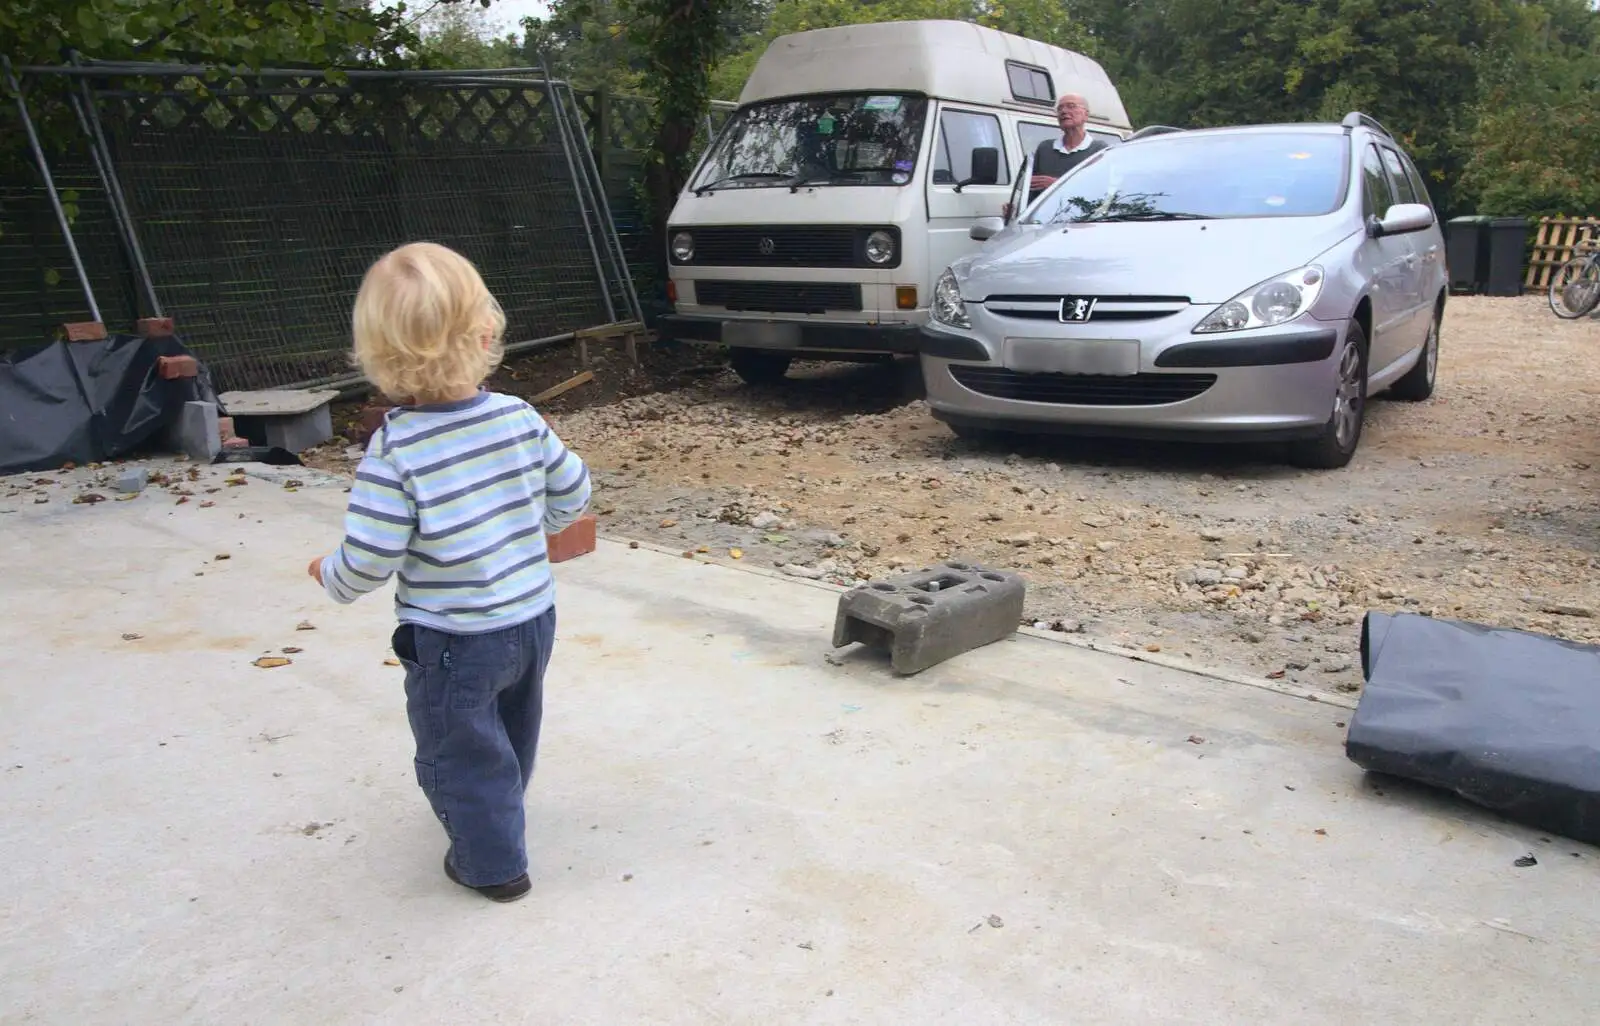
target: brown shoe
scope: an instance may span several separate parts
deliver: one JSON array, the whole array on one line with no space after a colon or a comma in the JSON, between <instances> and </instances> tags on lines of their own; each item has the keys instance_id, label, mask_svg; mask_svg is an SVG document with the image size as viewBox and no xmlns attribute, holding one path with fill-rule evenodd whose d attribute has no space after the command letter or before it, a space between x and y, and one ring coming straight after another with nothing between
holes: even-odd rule
<instances>
[{"instance_id":1,"label":"brown shoe","mask_svg":"<svg viewBox=\"0 0 1600 1026\"><path fill-rule=\"evenodd\" d=\"M525 872L509 882L494 885L476 886L466 884L459 878L447 854L444 860L444 872L452 882L475 891L496 902L509 903L525 897L531 890L531 880Z\"/></svg>"}]
</instances>

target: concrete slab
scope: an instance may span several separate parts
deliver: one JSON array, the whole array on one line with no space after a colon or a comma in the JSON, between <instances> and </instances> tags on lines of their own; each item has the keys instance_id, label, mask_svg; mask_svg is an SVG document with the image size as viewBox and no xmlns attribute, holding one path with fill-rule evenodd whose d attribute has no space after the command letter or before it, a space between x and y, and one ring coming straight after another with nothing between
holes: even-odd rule
<instances>
[{"instance_id":1,"label":"concrete slab","mask_svg":"<svg viewBox=\"0 0 1600 1026\"><path fill-rule=\"evenodd\" d=\"M561 636L548 685L547 736L529 810L535 893L520 905L495 906L448 884L439 870L443 839L413 782L398 668L384 665L391 612L385 597L341 609L324 602L303 568L337 538L343 492L253 481L180 505L156 488L124 503L7 506L0 531L0 846L7 854L0 912L0 1021L75 1023L1129 1023L1585 1022L1599 991L1600 855L1394 783L1369 783L1341 754L1343 710L1022 636L895 679L880 655L829 655L836 591L611 544L559 568ZM250 661L288 646L292 665L263 671ZM224 468L208 469L195 490L219 485Z\"/></svg>"}]
</instances>

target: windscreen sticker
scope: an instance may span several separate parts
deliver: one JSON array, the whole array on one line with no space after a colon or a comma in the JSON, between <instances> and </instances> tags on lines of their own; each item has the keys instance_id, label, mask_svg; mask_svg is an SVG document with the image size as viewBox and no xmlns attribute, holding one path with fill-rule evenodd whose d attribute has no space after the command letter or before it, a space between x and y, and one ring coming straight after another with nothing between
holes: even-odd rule
<instances>
[{"instance_id":1,"label":"windscreen sticker","mask_svg":"<svg viewBox=\"0 0 1600 1026\"><path fill-rule=\"evenodd\" d=\"M911 171L914 166L913 161L909 160L896 160L893 165L894 170L899 171Z\"/></svg>"},{"instance_id":2,"label":"windscreen sticker","mask_svg":"<svg viewBox=\"0 0 1600 1026\"><path fill-rule=\"evenodd\" d=\"M902 185L907 183L910 179L910 175L905 172L895 172L891 177L892 182L897 185Z\"/></svg>"},{"instance_id":3,"label":"windscreen sticker","mask_svg":"<svg viewBox=\"0 0 1600 1026\"><path fill-rule=\"evenodd\" d=\"M902 102L899 96L889 95L891 96L870 96L862 103L862 109L866 111L879 111L890 112L898 110Z\"/></svg>"},{"instance_id":4,"label":"windscreen sticker","mask_svg":"<svg viewBox=\"0 0 1600 1026\"><path fill-rule=\"evenodd\" d=\"M824 115L818 119L816 127L819 134L824 135L831 135L834 130L836 122L830 115Z\"/></svg>"}]
</instances>

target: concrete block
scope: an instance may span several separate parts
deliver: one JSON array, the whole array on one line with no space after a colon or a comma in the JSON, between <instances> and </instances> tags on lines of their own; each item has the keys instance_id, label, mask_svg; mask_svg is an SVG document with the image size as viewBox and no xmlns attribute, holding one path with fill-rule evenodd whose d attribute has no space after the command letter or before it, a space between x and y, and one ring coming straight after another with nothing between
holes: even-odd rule
<instances>
[{"instance_id":1,"label":"concrete block","mask_svg":"<svg viewBox=\"0 0 1600 1026\"><path fill-rule=\"evenodd\" d=\"M145 467L124 467L117 475L114 482L114 486L117 491L127 494L137 494L145 488L148 482L148 473Z\"/></svg>"},{"instance_id":2,"label":"concrete block","mask_svg":"<svg viewBox=\"0 0 1600 1026\"><path fill-rule=\"evenodd\" d=\"M218 428L221 439L225 443L236 436L234 421L232 417L226 416L220 416L218 419Z\"/></svg>"},{"instance_id":3,"label":"concrete block","mask_svg":"<svg viewBox=\"0 0 1600 1026\"><path fill-rule=\"evenodd\" d=\"M255 442L297 453L321 444L333 438L330 401L337 396L337 391L284 391L228 392L218 398L229 415L233 417L239 433Z\"/></svg>"},{"instance_id":4,"label":"concrete block","mask_svg":"<svg viewBox=\"0 0 1600 1026\"><path fill-rule=\"evenodd\" d=\"M209 463L221 449L222 442L218 428L218 413L216 404L202 401L191 401L185 403L169 436L169 446L195 461Z\"/></svg>"},{"instance_id":5,"label":"concrete block","mask_svg":"<svg viewBox=\"0 0 1600 1026\"><path fill-rule=\"evenodd\" d=\"M552 564L562 562L595 551L597 544L597 518L593 514L585 513L578 520L562 531L547 538L548 558Z\"/></svg>"},{"instance_id":6,"label":"concrete block","mask_svg":"<svg viewBox=\"0 0 1600 1026\"><path fill-rule=\"evenodd\" d=\"M918 571L860 585L839 597L832 643L837 649L856 643L888 651L894 672L905 675L914 674L962 653L1007 638L1017 630L1024 608L1025 583L1017 573L957 562L944 562Z\"/></svg>"}]
</instances>

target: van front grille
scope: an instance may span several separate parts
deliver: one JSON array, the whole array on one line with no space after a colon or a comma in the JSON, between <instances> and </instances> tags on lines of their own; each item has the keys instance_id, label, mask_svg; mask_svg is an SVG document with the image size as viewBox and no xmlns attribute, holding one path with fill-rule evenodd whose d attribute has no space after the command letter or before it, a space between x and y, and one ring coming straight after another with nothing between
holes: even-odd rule
<instances>
[{"instance_id":1,"label":"van front grille","mask_svg":"<svg viewBox=\"0 0 1600 1026\"><path fill-rule=\"evenodd\" d=\"M723 307L731 311L740 311L807 314L841 311L860 311L862 307L861 286L856 283L779 282L738 281L696 281L695 286L696 299L699 305Z\"/></svg>"}]
</instances>

